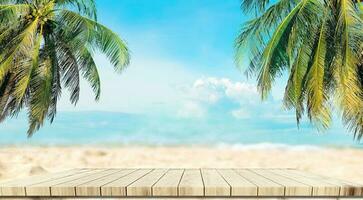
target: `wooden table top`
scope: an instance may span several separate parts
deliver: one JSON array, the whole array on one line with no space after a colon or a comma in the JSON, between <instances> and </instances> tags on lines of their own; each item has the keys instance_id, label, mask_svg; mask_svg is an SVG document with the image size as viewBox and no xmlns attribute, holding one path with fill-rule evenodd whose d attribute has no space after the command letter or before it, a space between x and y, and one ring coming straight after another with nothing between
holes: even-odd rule
<instances>
[{"instance_id":1,"label":"wooden table top","mask_svg":"<svg viewBox=\"0 0 363 200\"><path fill-rule=\"evenodd\" d=\"M348 181L339 180L292 169L74 169L62 172L54 173L15 180L0 182L0 197L205 197L222 197L226 198L231 197L363 197L363 185L352 183Z\"/></svg>"}]
</instances>

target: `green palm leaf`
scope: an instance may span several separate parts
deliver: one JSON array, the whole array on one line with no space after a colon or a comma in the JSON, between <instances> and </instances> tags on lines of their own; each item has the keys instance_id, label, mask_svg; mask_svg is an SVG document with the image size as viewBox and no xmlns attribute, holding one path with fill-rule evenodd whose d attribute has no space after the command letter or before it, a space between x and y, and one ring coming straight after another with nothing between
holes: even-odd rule
<instances>
[{"instance_id":1,"label":"green palm leaf","mask_svg":"<svg viewBox=\"0 0 363 200\"><path fill-rule=\"evenodd\" d=\"M362 91L362 87L359 82L358 71L360 51L354 51L353 49L357 48L357 44L362 44L361 31L357 32L355 27L358 26L362 27L360 18L357 15L353 1L343 0L339 0L339 15L336 32L338 39L342 45L338 47L339 51L337 55L337 60L336 67L334 72L337 84L337 90L339 105L342 109L342 114L343 120L354 133L359 139L363 136L363 123L360 122L363 117L363 113L362 109L363 105ZM358 37L358 41L354 40Z\"/></svg>"},{"instance_id":2,"label":"green palm leaf","mask_svg":"<svg viewBox=\"0 0 363 200\"><path fill-rule=\"evenodd\" d=\"M41 61L39 67L35 70L34 75L31 80L31 93L32 91L30 102L29 116L30 126L28 132L28 136L32 136L32 134L42 126L45 119L46 119L47 115L50 105L52 97L52 88L53 76L52 72L53 68L52 61L49 56L45 58L45 60Z\"/></svg>"},{"instance_id":3,"label":"green palm leaf","mask_svg":"<svg viewBox=\"0 0 363 200\"><path fill-rule=\"evenodd\" d=\"M112 31L106 27L90 19L81 16L71 11L65 10L61 10L60 13L62 17L61 18L65 23L66 26L69 26L69 29L74 30L79 30L80 28L83 30L85 35L84 42L101 51L108 57L113 65L117 71L122 71L129 63L129 53L127 48L124 42Z\"/></svg>"},{"instance_id":4,"label":"green palm leaf","mask_svg":"<svg viewBox=\"0 0 363 200\"><path fill-rule=\"evenodd\" d=\"M270 91L274 76L275 76L278 69L272 67L276 67L280 68L284 66L279 65L275 65L272 60L282 55L278 51L286 45L286 40L284 40L284 37L291 29L294 18L295 20L297 12L304 6L304 1L302 1L285 17L277 28L264 50L262 54L261 70L258 79L258 84L263 100L267 97L268 92Z\"/></svg>"},{"instance_id":5,"label":"green palm leaf","mask_svg":"<svg viewBox=\"0 0 363 200\"><path fill-rule=\"evenodd\" d=\"M80 59L81 57L80 65L80 69L84 78L89 82L95 94L95 99L98 100L99 100L101 93L101 83L97 67L93 59L92 54L87 50L89 49L84 48L83 51L80 52Z\"/></svg>"},{"instance_id":6,"label":"green palm leaf","mask_svg":"<svg viewBox=\"0 0 363 200\"><path fill-rule=\"evenodd\" d=\"M42 40L42 30L37 36L36 33L38 26L38 20L34 20L33 24L30 27L29 32L30 30L29 37L27 43L28 47L25 47L25 51L26 51L30 54L28 55L23 55L23 57L27 57L31 59L32 60L28 61L22 65L19 65L15 68L17 76L16 77L16 82L15 87L14 96L19 104L23 99L26 92L29 87L30 80L33 72L37 69L39 63L38 62L41 42ZM27 65L28 62L31 65Z\"/></svg>"},{"instance_id":7,"label":"green palm leaf","mask_svg":"<svg viewBox=\"0 0 363 200\"><path fill-rule=\"evenodd\" d=\"M314 49L315 51L313 55L312 63L306 75L307 77L306 83L307 101L308 111L309 117L318 127L321 126L325 128L329 127L330 123L330 113L329 109L326 104L327 98L324 89L324 81L326 61L327 47L327 38L326 21L324 20L317 35L317 40Z\"/></svg>"},{"instance_id":8,"label":"green palm leaf","mask_svg":"<svg viewBox=\"0 0 363 200\"><path fill-rule=\"evenodd\" d=\"M70 91L70 100L74 105L78 102L80 90L80 81L82 77L89 82L95 94L96 101L100 98L101 88L100 79L97 68L92 52L101 52L108 58L116 71L120 73L129 63L129 53L124 41L114 32L96 21L96 8L94 0L0 0L0 101L0 121L15 116L26 107L28 109L29 125L28 136L32 136L44 123L48 119L51 123L54 119L57 111L57 104L63 87Z\"/></svg>"},{"instance_id":9,"label":"green palm leaf","mask_svg":"<svg viewBox=\"0 0 363 200\"><path fill-rule=\"evenodd\" d=\"M32 7L28 4L9 4L1 5L0 3L0 22L4 24L18 20L18 18L17 18L19 14L23 14L23 15L29 12L31 8Z\"/></svg>"},{"instance_id":10,"label":"green palm leaf","mask_svg":"<svg viewBox=\"0 0 363 200\"><path fill-rule=\"evenodd\" d=\"M328 128L330 124L332 106L335 105L341 112L343 121L349 130L353 132L355 138L359 139L363 138L363 83L362 79L363 47L363 34L362 3L354 0L330 0L326 1L316 0L303 0L286 2L285 0L280 0L273 3L268 1L242 0L242 5L251 10L255 9L263 12L260 16L245 24L242 32L237 39L236 59L237 63L247 55L242 50L247 47L252 50L248 53L251 64L247 71L249 75L256 75L258 79L258 86L263 99L266 99L276 77L288 71L289 77L285 90L284 103L285 107L289 109L294 108L296 112L296 117L298 124L305 111L310 119L320 130Z\"/></svg>"}]
</instances>

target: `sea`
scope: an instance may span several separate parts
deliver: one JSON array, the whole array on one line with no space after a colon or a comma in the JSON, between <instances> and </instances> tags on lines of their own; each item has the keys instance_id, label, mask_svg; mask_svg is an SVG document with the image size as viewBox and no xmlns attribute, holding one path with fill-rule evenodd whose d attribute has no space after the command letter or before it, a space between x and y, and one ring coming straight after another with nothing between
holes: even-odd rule
<instances>
[{"instance_id":1,"label":"sea","mask_svg":"<svg viewBox=\"0 0 363 200\"><path fill-rule=\"evenodd\" d=\"M158 146L191 146L195 145L223 147L229 147L241 149L282 148L293 148L298 149L327 147L342 148L362 148L363 146L360 142L353 139L353 135L347 131L340 123L338 119L331 128L327 130L318 130L311 125L308 121L304 122L298 127L294 119L285 120L239 119L220 117L216 117L204 119L187 119L169 116L121 113L113 112L95 112L59 112L55 121L51 124L47 123L37 132L32 137L28 138L26 134L28 124L26 114L22 114L14 118L6 120L0 124L0 146L8 146L41 145L45 146L60 145L97 145L112 146L135 145Z\"/></svg>"}]
</instances>

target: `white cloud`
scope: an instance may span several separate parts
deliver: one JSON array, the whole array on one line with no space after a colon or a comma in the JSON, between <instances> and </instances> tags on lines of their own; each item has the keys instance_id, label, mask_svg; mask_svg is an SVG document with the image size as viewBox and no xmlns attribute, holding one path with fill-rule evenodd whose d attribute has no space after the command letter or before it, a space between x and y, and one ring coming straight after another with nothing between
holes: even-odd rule
<instances>
[{"instance_id":1,"label":"white cloud","mask_svg":"<svg viewBox=\"0 0 363 200\"><path fill-rule=\"evenodd\" d=\"M196 79L191 85L182 87L179 91L180 101L179 107L177 109L178 116L185 118L202 118L213 112L217 111L219 115L228 115L232 116L236 119L247 119L256 118L276 121L278 119L280 121L295 120L294 115L292 112L284 110L282 106L282 102L281 98L275 98L273 95L268 101L261 101L256 85L250 83L238 81L234 81L227 78L207 77Z\"/></svg>"},{"instance_id":2,"label":"white cloud","mask_svg":"<svg viewBox=\"0 0 363 200\"><path fill-rule=\"evenodd\" d=\"M258 96L257 90L255 86L251 84L242 82L234 82L226 78L221 78L209 77L207 78L201 78L195 81L192 88L193 92L197 92L198 95L203 99L207 99L213 103L217 102L220 98L225 97L239 101L252 100Z\"/></svg>"},{"instance_id":3,"label":"white cloud","mask_svg":"<svg viewBox=\"0 0 363 200\"><path fill-rule=\"evenodd\" d=\"M238 109L230 111L225 111L231 113L234 117L239 118L246 118L251 117L248 110L248 106L252 104L256 104L258 97L258 93L255 85L243 82L234 82L227 78L206 77L197 79L191 87L185 87L181 90L185 100L182 104L181 108L179 109L178 113L183 113L182 117L201 117L200 112L195 112L196 110L201 111L202 109L204 114L205 113L219 103L224 99L234 103L237 103L241 106ZM191 105L193 105L193 109L190 109Z\"/></svg>"},{"instance_id":4,"label":"white cloud","mask_svg":"<svg viewBox=\"0 0 363 200\"><path fill-rule=\"evenodd\" d=\"M249 98L250 102L260 103L260 95L255 84L250 83L242 81L232 81L231 79L227 78L207 77L197 79L194 83L194 87L204 88L217 89L223 89L224 95L228 97L237 101L244 101ZM279 101L283 99L284 93L285 84L286 80L281 78L274 86L271 91L271 98L276 101Z\"/></svg>"}]
</instances>

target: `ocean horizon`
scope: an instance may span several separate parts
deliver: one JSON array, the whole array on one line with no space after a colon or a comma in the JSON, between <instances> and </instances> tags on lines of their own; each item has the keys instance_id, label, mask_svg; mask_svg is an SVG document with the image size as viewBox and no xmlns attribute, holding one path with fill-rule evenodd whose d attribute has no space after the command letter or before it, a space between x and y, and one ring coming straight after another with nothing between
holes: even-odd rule
<instances>
[{"instance_id":1,"label":"ocean horizon","mask_svg":"<svg viewBox=\"0 0 363 200\"><path fill-rule=\"evenodd\" d=\"M353 140L352 135L344 132L344 128L335 126L323 132L319 132L307 122L303 122L298 129L296 123L293 119L272 120L263 118L257 123L255 119L238 119L216 116L205 119L186 119L167 116L147 114L131 114L115 112L59 112L57 117L53 124L48 124L31 138L26 138L27 123L26 114L21 114L16 118L10 119L0 125L0 130L1 138L0 145L4 146L15 145L102 145L110 146L131 145L160 146L188 146L199 145L203 146L228 147L240 149L281 148L290 148L299 149L323 147L350 148L362 148L363 146L358 142Z\"/></svg>"}]
</instances>

